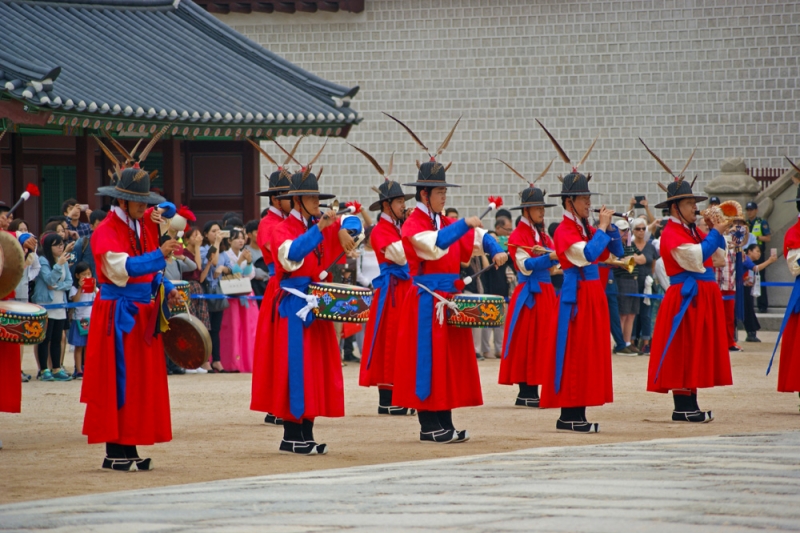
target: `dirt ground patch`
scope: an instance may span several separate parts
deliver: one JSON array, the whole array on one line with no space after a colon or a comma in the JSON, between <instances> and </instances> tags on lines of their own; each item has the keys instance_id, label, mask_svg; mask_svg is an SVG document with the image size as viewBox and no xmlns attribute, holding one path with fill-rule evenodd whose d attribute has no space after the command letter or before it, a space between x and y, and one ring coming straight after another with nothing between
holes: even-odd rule
<instances>
[{"instance_id":1,"label":"dirt ground patch","mask_svg":"<svg viewBox=\"0 0 800 533\"><path fill-rule=\"evenodd\" d=\"M263 425L263 415L249 410L250 374L172 376L169 380L174 441L140 450L154 459L155 471L125 474L100 470L104 450L102 445L87 446L81 431L84 410L79 398L81 382L54 383L32 382L23 385L23 412L18 416L0 412L0 437L5 448L0 451L0 503L253 476L518 450L537 447L569 446L669 438L795 430L800 428L797 395L776 393L777 367L769 377L764 376L776 333L763 332L761 344L744 344L745 352L732 354L734 386L699 392L700 407L714 410L716 419L712 424L692 425L671 422L671 397L645 392L648 357L613 357L615 403L587 410L590 420L601 423L599 435L578 435L555 432L558 410L541 410L512 407L517 388L497 385L499 359L479 362L485 403L482 407L457 410L453 415L457 427L469 430L473 438L465 444L441 445L419 443L417 417L377 417L377 390L357 387L358 369L353 363L344 368L347 417L339 419L318 419L315 430L318 441L329 443L331 452L325 456L305 457L289 456L278 452L282 429ZM26 350L22 368L34 375L36 366L31 349Z\"/></svg>"}]
</instances>

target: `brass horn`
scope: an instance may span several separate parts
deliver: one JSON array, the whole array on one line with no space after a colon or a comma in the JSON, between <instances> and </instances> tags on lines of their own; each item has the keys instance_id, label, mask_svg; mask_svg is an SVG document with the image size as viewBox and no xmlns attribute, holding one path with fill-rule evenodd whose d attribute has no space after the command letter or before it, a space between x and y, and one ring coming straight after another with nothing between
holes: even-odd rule
<instances>
[{"instance_id":1,"label":"brass horn","mask_svg":"<svg viewBox=\"0 0 800 533\"><path fill-rule=\"evenodd\" d=\"M629 256L625 258L621 259L612 256L603 263L613 266L625 269L630 275L636 266L634 256Z\"/></svg>"}]
</instances>

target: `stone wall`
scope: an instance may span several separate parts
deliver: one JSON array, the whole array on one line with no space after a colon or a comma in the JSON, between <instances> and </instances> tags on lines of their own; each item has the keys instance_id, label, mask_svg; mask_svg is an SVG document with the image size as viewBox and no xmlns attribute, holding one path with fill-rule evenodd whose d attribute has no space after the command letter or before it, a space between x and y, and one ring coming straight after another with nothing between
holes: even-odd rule
<instances>
[{"instance_id":1,"label":"stone wall","mask_svg":"<svg viewBox=\"0 0 800 533\"><path fill-rule=\"evenodd\" d=\"M636 140L640 136L674 169L681 168L694 147L698 148L688 174L698 174L697 192L713 177L724 157L740 156L752 167L781 167L784 153L800 157L800 90L797 85L800 50L800 2L787 0L674 0L652 1L546 0L368 0L364 14L222 14L218 18L276 53L319 76L349 86L362 86L352 105L364 119L347 140L367 150L384 163L396 151L396 177L402 181L414 181L414 159L422 156L406 133L380 113L385 110L407 122L434 150L460 115L463 121L442 161L455 161L447 178L464 185L447 200L466 213L476 213L488 194L500 193L510 205L523 184L492 158L504 159L528 176L535 176L556 153L533 119L542 119L572 158L578 160L597 134L601 138L583 169L594 174L593 187L604 195L596 199L621 209L634 193L661 200L655 179L668 180ZM339 139L332 141L322 159L325 170L322 186L348 199L372 200L368 187L380 179L365 160ZM568 171L567 165L557 161L541 185L552 193L559 188L556 175ZM309 159L320 144L314 138L300 151Z\"/></svg>"}]
</instances>

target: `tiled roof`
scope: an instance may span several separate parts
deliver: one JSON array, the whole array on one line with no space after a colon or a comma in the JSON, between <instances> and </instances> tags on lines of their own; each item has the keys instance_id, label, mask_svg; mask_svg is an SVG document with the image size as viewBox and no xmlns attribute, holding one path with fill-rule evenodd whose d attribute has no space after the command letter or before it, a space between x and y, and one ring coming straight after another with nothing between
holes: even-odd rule
<instances>
[{"instance_id":1,"label":"tiled roof","mask_svg":"<svg viewBox=\"0 0 800 533\"><path fill-rule=\"evenodd\" d=\"M297 12L308 13L314 13L318 11L331 12L345 11L355 13L360 13L364 11L364 0L197 0L197 4L213 13L225 14L230 13L250 13L254 12L269 13L281 13L292 14Z\"/></svg>"},{"instance_id":2,"label":"tiled roof","mask_svg":"<svg viewBox=\"0 0 800 533\"><path fill-rule=\"evenodd\" d=\"M346 88L316 77L281 58L234 31L189 0L83 0L39 1L0 0L0 99L10 96L27 104L55 111L57 115L78 118L77 124L98 123L140 122L146 128L162 123L172 123L184 131L190 126L232 128L293 128L295 132L313 130L328 135L346 134L349 126L361 120L348 103L360 87Z\"/></svg>"}]
</instances>

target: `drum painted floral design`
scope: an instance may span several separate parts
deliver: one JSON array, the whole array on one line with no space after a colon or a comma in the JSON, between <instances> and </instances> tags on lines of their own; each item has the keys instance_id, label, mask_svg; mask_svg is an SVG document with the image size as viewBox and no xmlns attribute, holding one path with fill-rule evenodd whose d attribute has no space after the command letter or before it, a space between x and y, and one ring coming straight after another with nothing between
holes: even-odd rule
<instances>
[{"instance_id":1,"label":"drum painted floral design","mask_svg":"<svg viewBox=\"0 0 800 533\"><path fill-rule=\"evenodd\" d=\"M372 301L373 292L371 289L350 285L334 283L311 283L308 289L309 294L316 296L319 300L319 307L313 310L317 319L344 322L367 322L369 315L369 307Z\"/></svg>"},{"instance_id":2,"label":"drum painted floral design","mask_svg":"<svg viewBox=\"0 0 800 533\"><path fill-rule=\"evenodd\" d=\"M21 344L40 344L44 339L47 327L47 313L45 309L37 305L23 302L1 301L0 306L0 341Z\"/></svg>"},{"instance_id":3,"label":"drum painted floral design","mask_svg":"<svg viewBox=\"0 0 800 533\"><path fill-rule=\"evenodd\" d=\"M485 295L462 295L455 295L452 301L458 306L458 314L448 308L447 313L447 321L450 326L475 328L490 327L498 327L504 325L506 306L505 301L501 296Z\"/></svg>"}]
</instances>

